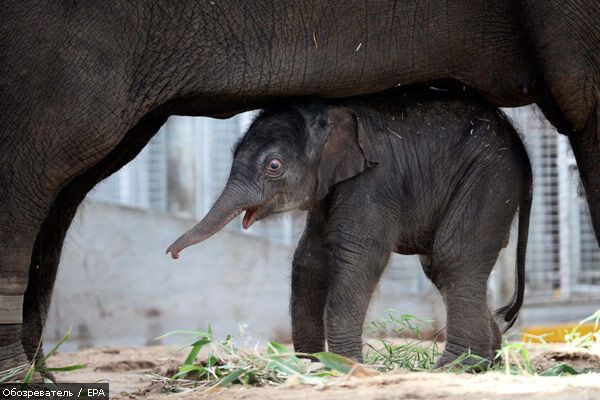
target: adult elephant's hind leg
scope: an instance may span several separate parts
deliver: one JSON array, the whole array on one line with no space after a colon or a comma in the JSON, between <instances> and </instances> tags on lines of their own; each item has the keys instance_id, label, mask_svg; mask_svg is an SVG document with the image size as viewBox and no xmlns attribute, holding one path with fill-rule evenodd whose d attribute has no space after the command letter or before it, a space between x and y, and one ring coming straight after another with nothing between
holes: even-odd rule
<instances>
[{"instance_id":1,"label":"adult elephant's hind leg","mask_svg":"<svg viewBox=\"0 0 600 400\"><path fill-rule=\"evenodd\" d=\"M577 163L582 181L586 192L587 202L590 210L591 218L597 242L600 243L600 105L597 105L595 112L588 121L584 130L573 133L569 136L570 141Z\"/></svg>"}]
</instances>

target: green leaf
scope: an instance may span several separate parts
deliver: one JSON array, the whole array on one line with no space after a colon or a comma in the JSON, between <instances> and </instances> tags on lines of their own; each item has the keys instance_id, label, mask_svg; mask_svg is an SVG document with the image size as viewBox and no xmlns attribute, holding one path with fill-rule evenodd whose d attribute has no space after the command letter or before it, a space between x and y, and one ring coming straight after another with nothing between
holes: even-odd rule
<instances>
[{"instance_id":1,"label":"green leaf","mask_svg":"<svg viewBox=\"0 0 600 400\"><path fill-rule=\"evenodd\" d=\"M233 383L241 377L246 371L242 369L238 369L240 370L235 370L230 373L218 382L219 387L220 386L226 386Z\"/></svg>"},{"instance_id":2,"label":"green leaf","mask_svg":"<svg viewBox=\"0 0 600 400\"><path fill-rule=\"evenodd\" d=\"M303 370L296 365L287 361L279 359L271 359L267 365L267 368L272 371L278 371L288 375L302 374Z\"/></svg>"},{"instance_id":3,"label":"green leaf","mask_svg":"<svg viewBox=\"0 0 600 400\"><path fill-rule=\"evenodd\" d=\"M65 372L77 370L87 367L86 366L85 364L79 364L77 365L72 365L61 367L50 367L48 368L44 367L40 367L36 368L36 371L41 372Z\"/></svg>"},{"instance_id":4,"label":"green leaf","mask_svg":"<svg viewBox=\"0 0 600 400\"><path fill-rule=\"evenodd\" d=\"M277 342L270 342L268 345L266 354L269 360L267 367L268 369L282 372L288 375L300 374L304 372L304 368L300 359L287 347Z\"/></svg>"},{"instance_id":5,"label":"green leaf","mask_svg":"<svg viewBox=\"0 0 600 400\"><path fill-rule=\"evenodd\" d=\"M543 376L551 376L572 375L578 375L581 373L569 365L564 363L560 363L549 368L543 371L540 375Z\"/></svg>"},{"instance_id":6,"label":"green leaf","mask_svg":"<svg viewBox=\"0 0 600 400\"><path fill-rule=\"evenodd\" d=\"M299 375L300 381L305 384L316 385L322 385L327 381L326 377L332 376L330 375L325 375L321 376L317 375L310 376L306 375Z\"/></svg>"},{"instance_id":7,"label":"green leaf","mask_svg":"<svg viewBox=\"0 0 600 400\"><path fill-rule=\"evenodd\" d=\"M274 341L270 341L272 342L269 342L267 352L271 352L275 351L279 353L290 354L294 354L288 347L280 343Z\"/></svg>"},{"instance_id":8,"label":"green leaf","mask_svg":"<svg viewBox=\"0 0 600 400\"><path fill-rule=\"evenodd\" d=\"M206 364L207 368L211 368L217 365L218 361L219 361L217 357L211 354L208 358L206 362Z\"/></svg>"},{"instance_id":9,"label":"green leaf","mask_svg":"<svg viewBox=\"0 0 600 400\"><path fill-rule=\"evenodd\" d=\"M155 340L160 340L171 336L178 335L183 335L200 337L204 337L211 338L212 334L210 332L210 327L208 332L192 330L177 330L168 332L156 338Z\"/></svg>"},{"instance_id":10,"label":"green leaf","mask_svg":"<svg viewBox=\"0 0 600 400\"><path fill-rule=\"evenodd\" d=\"M21 373L26 369L29 367L25 364L5 371L0 375L0 383L11 381L12 379Z\"/></svg>"},{"instance_id":11,"label":"green leaf","mask_svg":"<svg viewBox=\"0 0 600 400\"><path fill-rule=\"evenodd\" d=\"M185 377L188 373L193 372L198 372L198 376L197 378L204 376L207 372L205 368L201 366L195 365L183 365L179 367L179 371L172 376L170 380L174 380Z\"/></svg>"},{"instance_id":12,"label":"green leaf","mask_svg":"<svg viewBox=\"0 0 600 400\"><path fill-rule=\"evenodd\" d=\"M415 316L410 314L401 314L400 317L400 319L408 321L409 320L414 320L419 319Z\"/></svg>"},{"instance_id":13,"label":"green leaf","mask_svg":"<svg viewBox=\"0 0 600 400\"><path fill-rule=\"evenodd\" d=\"M591 315L580 321L579 325L582 325L589 322L594 321L595 321L595 324L598 325L600 321L600 309L599 309Z\"/></svg>"},{"instance_id":14,"label":"green leaf","mask_svg":"<svg viewBox=\"0 0 600 400\"><path fill-rule=\"evenodd\" d=\"M192 349L184 362L184 365L192 365L196 359L197 356L201 349L207 344L211 342L211 341L210 337L204 337L199 340L195 342L191 345Z\"/></svg>"},{"instance_id":15,"label":"green leaf","mask_svg":"<svg viewBox=\"0 0 600 400\"><path fill-rule=\"evenodd\" d=\"M55 345L52 348L43 358L36 361L36 366L39 365L44 365L48 358L55 354L62 344L68 340L70 338L71 334L71 328L70 328L60 341Z\"/></svg>"},{"instance_id":16,"label":"green leaf","mask_svg":"<svg viewBox=\"0 0 600 400\"><path fill-rule=\"evenodd\" d=\"M32 378L34 371L35 370L33 364L32 366L28 368L27 372L23 380L22 384L25 385L29 384Z\"/></svg>"},{"instance_id":17,"label":"green leaf","mask_svg":"<svg viewBox=\"0 0 600 400\"><path fill-rule=\"evenodd\" d=\"M341 355L329 352L320 352L313 355L328 368L339 372L344 374L348 374L358 363L348 358Z\"/></svg>"}]
</instances>

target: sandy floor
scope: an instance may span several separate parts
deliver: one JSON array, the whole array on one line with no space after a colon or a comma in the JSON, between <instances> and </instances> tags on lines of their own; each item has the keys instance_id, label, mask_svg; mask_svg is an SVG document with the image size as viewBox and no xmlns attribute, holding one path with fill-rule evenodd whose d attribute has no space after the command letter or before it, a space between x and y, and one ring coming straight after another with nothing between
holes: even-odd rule
<instances>
[{"instance_id":1,"label":"sandy floor","mask_svg":"<svg viewBox=\"0 0 600 400\"><path fill-rule=\"evenodd\" d=\"M290 384L277 387L255 388L234 387L203 392L201 390L177 394L166 394L162 392L162 383L153 382L152 374L164 375L168 370L173 370L185 358L186 352L164 346L131 348L101 348L54 356L48 363L52 366L87 363L86 369L56 374L57 378L64 382L84 382L109 381L111 398L188 399L242 399L246 400L305 399L315 400L338 399L346 400L359 398L376 400L397 399L444 399L448 398L465 399L562 399L574 400L600 399L600 374L591 374L563 377L538 377L510 376L496 373L474 375L464 374L398 372L367 378L337 378L321 388L296 384ZM571 355L558 345L551 348L538 348L534 351L533 364L541 369L559 362L566 362L578 368L600 368L600 356L581 353Z\"/></svg>"}]
</instances>

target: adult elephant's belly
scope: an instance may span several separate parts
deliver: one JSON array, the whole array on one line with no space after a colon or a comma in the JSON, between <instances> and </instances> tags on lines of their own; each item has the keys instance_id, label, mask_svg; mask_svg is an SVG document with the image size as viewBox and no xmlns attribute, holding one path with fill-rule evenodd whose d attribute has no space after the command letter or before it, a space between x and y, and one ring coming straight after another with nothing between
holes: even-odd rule
<instances>
[{"instance_id":1,"label":"adult elephant's belly","mask_svg":"<svg viewBox=\"0 0 600 400\"><path fill-rule=\"evenodd\" d=\"M275 15L302 15L309 7L318 20L294 19L274 22L271 30L228 31L223 40L242 43L244 52L212 47L197 58L203 62L193 63L181 73L194 78L181 80L174 86L147 97L159 104L172 99L173 93L182 99L180 114L225 114L261 106L264 99L282 96L320 95L328 97L345 97L379 92L396 86L450 79L476 89L497 106L518 106L537 101L542 82L535 58L514 8L514 0L475 0L460 2L410 0L381 2L375 7L363 3L332 0L328 2L309 2L302 7L286 2L274 2Z\"/></svg>"}]
</instances>

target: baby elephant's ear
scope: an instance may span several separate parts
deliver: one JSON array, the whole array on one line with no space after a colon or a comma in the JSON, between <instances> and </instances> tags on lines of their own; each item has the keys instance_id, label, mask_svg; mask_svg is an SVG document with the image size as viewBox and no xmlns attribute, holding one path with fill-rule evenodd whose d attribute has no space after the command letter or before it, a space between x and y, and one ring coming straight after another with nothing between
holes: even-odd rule
<instances>
[{"instance_id":1,"label":"baby elephant's ear","mask_svg":"<svg viewBox=\"0 0 600 400\"><path fill-rule=\"evenodd\" d=\"M327 124L327 131L323 146L321 159L318 165L317 177L318 179L316 197L319 201L326 196L332 186L359 174L377 163L370 136L365 130L362 123L353 110L345 107L329 109L325 116Z\"/></svg>"}]
</instances>

